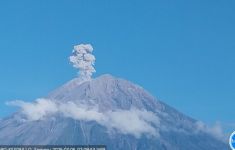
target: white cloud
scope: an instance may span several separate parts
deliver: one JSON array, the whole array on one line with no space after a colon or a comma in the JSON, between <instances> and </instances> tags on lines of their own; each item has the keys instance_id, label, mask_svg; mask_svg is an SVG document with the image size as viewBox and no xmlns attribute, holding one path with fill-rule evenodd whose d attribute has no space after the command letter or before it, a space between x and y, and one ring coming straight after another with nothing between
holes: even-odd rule
<instances>
[{"instance_id":1,"label":"white cloud","mask_svg":"<svg viewBox=\"0 0 235 150\"><path fill-rule=\"evenodd\" d=\"M65 117L69 117L77 120L90 121L95 121L99 122L103 119L104 115L98 111L96 107L89 108L88 106L80 104L78 105L72 102L66 102L68 103L63 103L58 106L59 110Z\"/></svg>"},{"instance_id":2,"label":"white cloud","mask_svg":"<svg viewBox=\"0 0 235 150\"><path fill-rule=\"evenodd\" d=\"M89 106L82 104L76 104L73 102L57 103L54 101L47 99L38 99L33 103L31 103L17 100L16 101L9 102L6 104L20 107L22 110L21 112L25 115L28 121L42 120L55 114L59 113L66 117L72 118L76 120L89 121L95 121L108 129L108 131L114 130L119 132L123 134L129 134L134 136L139 139L143 134L150 136L160 136L156 128L160 126L160 122L158 117L153 113L149 111L132 108L129 110L123 110L119 109L112 111L100 112L96 106Z\"/></svg>"},{"instance_id":3,"label":"white cloud","mask_svg":"<svg viewBox=\"0 0 235 150\"><path fill-rule=\"evenodd\" d=\"M107 113L107 117L104 122L104 123L109 126L106 127L111 128L117 129L121 132L125 134L132 134L136 137L139 138L144 133L154 136L159 136L159 132L155 130L157 129L152 126L153 123L155 126L159 126L160 124L159 118L157 117L151 112L145 110L141 110L134 108L133 108L129 110L123 110L111 111Z\"/></svg>"},{"instance_id":4,"label":"white cloud","mask_svg":"<svg viewBox=\"0 0 235 150\"><path fill-rule=\"evenodd\" d=\"M212 126L210 126L210 127L206 125L202 122L201 121L197 121L196 123L196 127L197 131L200 131L208 133L216 138L220 140L224 140L223 141L225 140L225 136L223 132L222 128L219 122L217 122Z\"/></svg>"},{"instance_id":5,"label":"white cloud","mask_svg":"<svg viewBox=\"0 0 235 150\"><path fill-rule=\"evenodd\" d=\"M35 103L31 103L18 100L9 102L7 102L7 105L17 106L21 108L22 109L22 113L25 114L28 120L39 120L44 118L45 117L58 111L57 106L55 103L49 100L43 99L37 99Z\"/></svg>"}]
</instances>

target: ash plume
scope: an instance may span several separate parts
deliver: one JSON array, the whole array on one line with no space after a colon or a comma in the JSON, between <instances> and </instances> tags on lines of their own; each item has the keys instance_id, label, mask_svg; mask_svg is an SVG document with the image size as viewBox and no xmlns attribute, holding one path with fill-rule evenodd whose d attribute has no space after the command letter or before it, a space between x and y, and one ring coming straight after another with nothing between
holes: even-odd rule
<instances>
[{"instance_id":1,"label":"ash plume","mask_svg":"<svg viewBox=\"0 0 235 150\"><path fill-rule=\"evenodd\" d=\"M74 46L73 53L72 51L72 56L69 57L70 62L73 64L73 67L79 70L79 78L83 80L90 80L92 76L93 73L96 72L95 68L93 67L95 62L95 57L96 56L92 55L93 49L92 45L88 44L82 44Z\"/></svg>"}]
</instances>

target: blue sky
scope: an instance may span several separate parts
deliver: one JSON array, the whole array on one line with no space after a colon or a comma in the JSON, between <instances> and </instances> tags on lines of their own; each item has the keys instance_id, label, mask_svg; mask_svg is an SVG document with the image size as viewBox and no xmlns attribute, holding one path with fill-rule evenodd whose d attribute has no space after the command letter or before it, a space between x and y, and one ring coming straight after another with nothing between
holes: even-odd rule
<instances>
[{"instance_id":1,"label":"blue sky","mask_svg":"<svg viewBox=\"0 0 235 150\"><path fill-rule=\"evenodd\" d=\"M6 101L21 99L29 102L36 98L45 96L50 91L76 76L76 72L69 63L68 57L71 53L73 45L81 43L92 43L96 60L96 76L107 73L130 80L142 86L159 99L192 117L211 124L218 121L231 130L234 126L235 86L235 8L235 0L196 0L192 1L184 0L150 0L146 1L122 0L115 1L105 0L94 1L88 0L62 0L18 1L0 1L0 117L4 117L12 113L14 109L5 105Z\"/></svg>"}]
</instances>

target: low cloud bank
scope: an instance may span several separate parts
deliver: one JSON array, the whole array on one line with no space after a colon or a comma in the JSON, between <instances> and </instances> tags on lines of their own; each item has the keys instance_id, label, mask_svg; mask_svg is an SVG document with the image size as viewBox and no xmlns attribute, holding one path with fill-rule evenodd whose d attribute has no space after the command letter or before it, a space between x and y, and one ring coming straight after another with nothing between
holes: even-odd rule
<instances>
[{"instance_id":1,"label":"low cloud bank","mask_svg":"<svg viewBox=\"0 0 235 150\"><path fill-rule=\"evenodd\" d=\"M200 131L205 132L209 134L214 136L216 138L223 141L226 140L226 139L221 126L219 122L217 122L212 126L208 126L203 123L204 122L199 121L197 122L196 123L197 131Z\"/></svg>"},{"instance_id":2,"label":"low cloud bank","mask_svg":"<svg viewBox=\"0 0 235 150\"><path fill-rule=\"evenodd\" d=\"M7 104L12 106L16 106L21 108L21 112L25 115L28 121L32 121L41 120L59 113L66 117L72 118L76 120L89 121L95 121L109 130L115 130L123 134L129 134L134 136L137 138L139 138L144 134L148 136L160 136L156 128L160 126L160 122L158 117L153 113L149 111L132 108L129 110L124 110L118 109L114 111L100 112L96 106L89 106L82 104L75 104L74 102L58 103L54 101L47 99L38 99L33 103L31 103L18 100L9 102Z\"/></svg>"},{"instance_id":3,"label":"low cloud bank","mask_svg":"<svg viewBox=\"0 0 235 150\"><path fill-rule=\"evenodd\" d=\"M26 115L27 119L32 121L35 120L39 120L43 119L50 114L56 113L58 110L57 105L53 102L49 100L43 99L38 99L34 102L36 103L31 103L18 100L14 101L8 102L5 104L12 106L17 106L21 108L24 115Z\"/></svg>"}]
</instances>

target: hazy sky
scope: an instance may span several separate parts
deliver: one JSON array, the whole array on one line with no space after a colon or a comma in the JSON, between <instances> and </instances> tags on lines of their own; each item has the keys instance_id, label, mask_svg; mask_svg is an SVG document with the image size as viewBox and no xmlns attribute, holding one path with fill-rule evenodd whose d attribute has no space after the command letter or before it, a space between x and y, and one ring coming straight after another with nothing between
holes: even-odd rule
<instances>
[{"instance_id":1,"label":"hazy sky","mask_svg":"<svg viewBox=\"0 0 235 150\"><path fill-rule=\"evenodd\" d=\"M6 0L0 2L0 118L4 117L16 110L5 105L6 101L21 99L29 102L36 98L45 96L50 91L76 76L76 72L69 63L68 58L75 44L84 43L91 43L94 48L94 53L97 59L95 68L97 72L94 76L98 76L105 73L109 73L115 76L124 78L139 84L159 99L192 117L208 123L219 121L225 126L234 126L235 118L234 108L235 102L235 0L196 0L192 1L184 0L149 0L145 1L123 0L114 1L108 0L56 0L20 1Z\"/></svg>"}]
</instances>

